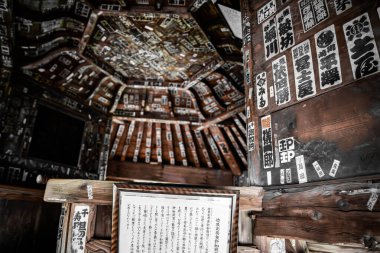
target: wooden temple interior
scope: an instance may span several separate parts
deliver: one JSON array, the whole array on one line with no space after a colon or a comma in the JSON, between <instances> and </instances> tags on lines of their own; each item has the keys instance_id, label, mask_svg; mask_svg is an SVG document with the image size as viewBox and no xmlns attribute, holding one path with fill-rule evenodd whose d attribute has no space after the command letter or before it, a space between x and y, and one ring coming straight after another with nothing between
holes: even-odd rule
<instances>
[{"instance_id":1,"label":"wooden temple interior","mask_svg":"<svg viewBox=\"0 0 380 253\"><path fill-rule=\"evenodd\" d=\"M111 252L112 216L112 187L115 182L170 184L240 191L237 253L347 253L380 252L380 155L380 0L0 0L0 253L43 252L71 253L69 227L61 228L74 217L61 214L83 202L91 207L84 253Z\"/></svg>"}]
</instances>

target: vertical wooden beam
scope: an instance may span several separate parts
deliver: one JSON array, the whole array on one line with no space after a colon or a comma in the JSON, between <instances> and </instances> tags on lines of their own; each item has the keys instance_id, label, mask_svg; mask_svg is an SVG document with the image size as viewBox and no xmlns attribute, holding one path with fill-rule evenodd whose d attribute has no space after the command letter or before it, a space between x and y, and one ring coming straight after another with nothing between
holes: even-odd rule
<instances>
[{"instance_id":1,"label":"vertical wooden beam","mask_svg":"<svg viewBox=\"0 0 380 253\"><path fill-rule=\"evenodd\" d=\"M238 155L243 163L243 164L247 166L247 160L244 154L240 148L235 138L229 128L230 127L225 126L224 129L227 135L236 151Z\"/></svg>"},{"instance_id":2,"label":"vertical wooden beam","mask_svg":"<svg viewBox=\"0 0 380 253\"><path fill-rule=\"evenodd\" d=\"M241 171L233 154L229 149L229 147L221 131L218 127L210 127L209 129L212 135L212 136L216 143L219 148L220 152L222 153L224 158L230 169L235 176L237 176L241 175Z\"/></svg>"},{"instance_id":3,"label":"vertical wooden beam","mask_svg":"<svg viewBox=\"0 0 380 253\"><path fill-rule=\"evenodd\" d=\"M170 164L173 165L175 165L175 155L173 145L173 138L171 129L171 125L169 124L165 124L166 128L166 135L167 145L169 153Z\"/></svg>"},{"instance_id":4,"label":"vertical wooden beam","mask_svg":"<svg viewBox=\"0 0 380 253\"><path fill-rule=\"evenodd\" d=\"M128 148L130 144L132 136L135 126L135 120L134 122L133 120L129 126L128 132L123 149L121 159L121 161L125 161L127 154Z\"/></svg>"},{"instance_id":5,"label":"vertical wooden beam","mask_svg":"<svg viewBox=\"0 0 380 253\"><path fill-rule=\"evenodd\" d=\"M119 125L118 128L115 140L114 140L111 151L110 152L109 159L111 159L115 156L117 148L118 148L120 141L120 140L123 135L125 129L125 125L123 124L121 125Z\"/></svg>"},{"instance_id":6,"label":"vertical wooden beam","mask_svg":"<svg viewBox=\"0 0 380 253\"><path fill-rule=\"evenodd\" d=\"M152 122L148 122L147 127L146 145L145 154L145 161L146 163L150 163L151 150L152 138Z\"/></svg>"},{"instance_id":7,"label":"vertical wooden beam","mask_svg":"<svg viewBox=\"0 0 380 253\"><path fill-rule=\"evenodd\" d=\"M231 125L231 128L234 133L237 137L240 143L245 150L246 152L247 150L247 144L246 142L242 137L237 128L233 125L232 127Z\"/></svg>"},{"instance_id":8,"label":"vertical wooden beam","mask_svg":"<svg viewBox=\"0 0 380 253\"><path fill-rule=\"evenodd\" d=\"M196 167L200 167L199 159L197 154L196 149L191 132L189 125L185 124L187 125L184 125L186 136L188 143L188 147L189 145L192 154L195 166Z\"/></svg>"},{"instance_id":9,"label":"vertical wooden beam","mask_svg":"<svg viewBox=\"0 0 380 253\"><path fill-rule=\"evenodd\" d=\"M111 135L112 120L110 119L108 119L106 123L105 131L104 136L102 141L102 145L100 151L99 164L98 168L99 180L104 180L105 178L106 171L108 162L108 152L110 143Z\"/></svg>"},{"instance_id":10,"label":"vertical wooden beam","mask_svg":"<svg viewBox=\"0 0 380 253\"><path fill-rule=\"evenodd\" d=\"M237 115L243 120L241 121L246 122L247 118L246 115L245 116L243 112L241 112Z\"/></svg>"},{"instance_id":11,"label":"vertical wooden beam","mask_svg":"<svg viewBox=\"0 0 380 253\"><path fill-rule=\"evenodd\" d=\"M137 136L136 144L133 157L133 162L137 162L139 154L142 141L143 136L144 128L145 123L143 122L139 122L139 124Z\"/></svg>"},{"instance_id":12,"label":"vertical wooden beam","mask_svg":"<svg viewBox=\"0 0 380 253\"><path fill-rule=\"evenodd\" d=\"M214 154L221 169L226 169L221 156L218 149L216 144L213 138L210 133L209 129L204 129L205 134L207 138L209 144L213 153Z\"/></svg>"},{"instance_id":13,"label":"vertical wooden beam","mask_svg":"<svg viewBox=\"0 0 380 253\"><path fill-rule=\"evenodd\" d=\"M204 156L208 167L211 168L212 168L212 165L211 160L209 156L208 152L203 139L201 132L197 130L195 130L195 135L200 147L202 151L203 156Z\"/></svg>"},{"instance_id":14,"label":"vertical wooden beam","mask_svg":"<svg viewBox=\"0 0 380 253\"><path fill-rule=\"evenodd\" d=\"M181 155L182 159L182 162L183 166L187 166L188 164L186 156L186 152L184 144L184 141L182 137L181 129L179 124L176 124L175 126L175 130Z\"/></svg>"},{"instance_id":15,"label":"vertical wooden beam","mask_svg":"<svg viewBox=\"0 0 380 253\"><path fill-rule=\"evenodd\" d=\"M161 123L155 123L156 131L156 145L157 161L158 163L162 163L162 142L161 133L162 135L161 127Z\"/></svg>"}]
</instances>

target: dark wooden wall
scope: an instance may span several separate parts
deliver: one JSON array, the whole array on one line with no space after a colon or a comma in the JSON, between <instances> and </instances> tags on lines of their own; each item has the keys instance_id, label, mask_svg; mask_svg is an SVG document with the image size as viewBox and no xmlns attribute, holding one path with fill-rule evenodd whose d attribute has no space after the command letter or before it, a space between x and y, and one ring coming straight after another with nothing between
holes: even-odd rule
<instances>
[{"instance_id":1,"label":"dark wooden wall","mask_svg":"<svg viewBox=\"0 0 380 253\"><path fill-rule=\"evenodd\" d=\"M56 204L40 202L34 202L19 200L8 200L0 199L0 252L24 253L25 252L43 252L50 253L55 252L57 232L60 210L60 204Z\"/></svg>"},{"instance_id":2,"label":"dark wooden wall","mask_svg":"<svg viewBox=\"0 0 380 253\"><path fill-rule=\"evenodd\" d=\"M378 71L370 75L355 79L350 62L349 50L344 33L343 25L367 12L373 29L374 36L372 40L379 49L380 41L380 21L377 9L380 5L380 1L368 1L352 0L352 7L338 15L333 0L326 0L329 14L328 18L304 33L299 5L299 1L276 1L276 11L267 21L289 7L291 15L294 35L294 45L266 60L263 30L263 23L258 24L257 13L269 0L261 1L242 1L242 9L244 41L245 81L247 96L247 108L250 112L248 121L254 122L254 145L255 149L250 151L248 155L250 174L256 184L266 185L270 184L275 185L299 183L295 158L286 163L280 163L279 140L291 137L295 140L295 156L304 156L307 178L309 182L349 178L361 176L378 175L380 164L380 116L379 63L374 62ZM316 49L315 34L331 25L335 28L341 71L342 82L338 84L325 89L321 89L319 74L320 70L317 59L318 55ZM295 76L293 64L292 49L306 40L310 40L310 45L316 91L314 95L297 101ZM289 81L290 101L281 105L276 104L275 96L270 97L270 89L275 87L272 62L284 56L286 57ZM274 165L270 168L264 168L262 127L261 119L269 114L272 129L271 138L274 160ZM266 108L258 109L256 95L258 88L255 77L265 70L267 77L267 86L268 102ZM335 160L340 162L335 176L328 175ZM291 170L291 181L285 179L281 183L281 173L286 173L286 169ZM319 177L313 164L317 161L325 175ZM273 180L268 180L268 173Z\"/></svg>"}]
</instances>

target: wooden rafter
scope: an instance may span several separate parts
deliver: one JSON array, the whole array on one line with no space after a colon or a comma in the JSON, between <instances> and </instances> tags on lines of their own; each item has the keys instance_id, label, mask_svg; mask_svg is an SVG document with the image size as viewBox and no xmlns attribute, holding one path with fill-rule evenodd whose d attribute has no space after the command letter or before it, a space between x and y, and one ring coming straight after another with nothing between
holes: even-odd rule
<instances>
[{"instance_id":1,"label":"wooden rafter","mask_svg":"<svg viewBox=\"0 0 380 253\"><path fill-rule=\"evenodd\" d=\"M246 152L247 150L247 145L246 141L242 137L237 128L233 125L232 127L231 125L231 128L233 132L237 137L240 143Z\"/></svg>"},{"instance_id":2,"label":"wooden rafter","mask_svg":"<svg viewBox=\"0 0 380 253\"><path fill-rule=\"evenodd\" d=\"M194 142L189 125L184 125L185 132L189 148L190 148L193 158L195 166L198 167L200 167L199 159L197 154L196 147L194 143Z\"/></svg>"},{"instance_id":3,"label":"wooden rafter","mask_svg":"<svg viewBox=\"0 0 380 253\"><path fill-rule=\"evenodd\" d=\"M195 130L195 135L199 145L202 151L202 153L206 161L208 167L211 168L213 167L212 164L211 160L206 147L202 136L201 132L197 130Z\"/></svg>"},{"instance_id":4,"label":"wooden rafter","mask_svg":"<svg viewBox=\"0 0 380 253\"><path fill-rule=\"evenodd\" d=\"M224 129L227 135L236 151L238 155L243 163L243 164L247 166L247 161L246 157L240 148L235 138L232 133L228 127L224 127Z\"/></svg>"},{"instance_id":5,"label":"wooden rafter","mask_svg":"<svg viewBox=\"0 0 380 253\"><path fill-rule=\"evenodd\" d=\"M181 128L179 124L176 124L175 126L175 130L178 142L178 145L180 149L180 153L182 158L182 162L183 166L187 166L188 164L187 160L185 147L184 145L184 141L182 137Z\"/></svg>"},{"instance_id":6,"label":"wooden rafter","mask_svg":"<svg viewBox=\"0 0 380 253\"><path fill-rule=\"evenodd\" d=\"M173 138L171 129L171 125L169 124L165 124L166 130L166 138L169 155L170 163L172 165L176 164L175 163L175 155L173 145Z\"/></svg>"},{"instance_id":7,"label":"wooden rafter","mask_svg":"<svg viewBox=\"0 0 380 253\"><path fill-rule=\"evenodd\" d=\"M135 121L132 121L130 125L129 126L128 132L124 145L122 152L121 161L125 161L127 154L128 148L131 142L132 135L134 131L135 125Z\"/></svg>"},{"instance_id":8,"label":"wooden rafter","mask_svg":"<svg viewBox=\"0 0 380 253\"><path fill-rule=\"evenodd\" d=\"M119 145L121 137L122 137L125 129L125 125L123 124L121 125L119 125L117 130L116 137L114 141L110 152L109 159L112 159L115 155Z\"/></svg>"},{"instance_id":9,"label":"wooden rafter","mask_svg":"<svg viewBox=\"0 0 380 253\"><path fill-rule=\"evenodd\" d=\"M158 163L162 163L162 139L161 135L162 135L161 127L161 123L155 123L156 131L156 147L157 161Z\"/></svg>"},{"instance_id":10,"label":"wooden rafter","mask_svg":"<svg viewBox=\"0 0 380 253\"><path fill-rule=\"evenodd\" d=\"M237 176L241 175L241 171L233 154L229 148L227 143L219 127L210 127L209 129L211 134L224 158L229 167L233 174Z\"/></svg>"},{"instance_id":11,"label":"wooden rafter","mask_svg":"<svg viewBox=\"0 0 380 253\"><path fill-rule=\"evenodd\" d=\"M218 149L215 141L209 130L209 128L208 128L204 130L206 136L209 144L213 153L216 158L219 165L221 169L226 169L226 168L222 159L222 157Z\"/></svg>"},{"instance_id":12,"label":"wooden rafter","mask_svg":"<svg viewBox=\"0 0 380 253\"><path fill-rule=\"evenodd\" d=\"M238 106L233 109L229 110L228 111L217 116L213 118L209 119L196 129L198 130L202 130L209 127L217 124L229 118L239 112L241 112L245 110L245 105L240 105L242 106Z\"/></svg>"},{"instance_id":13,"label":"wooden rafter","mask_svg":"<svg viewBox=\"0 0 380 253\"><path fill-rule=\"evenodd\" d=\"M143 136L144 128L145 123L143 122L139 122L139 126L138 128L136 144L133 157L133 162L137 162L138 160L140 149L142 141Z\"/></svg>"},{"instance_id":14,"label":"wooden rafter","mask_svg":"<svg viewBox=\"0 0 380 253\"><path fill-rule=\"evenodd\" d=\"M237 116L234 116L233 119L236 124L245 137L246 137L246 130L245 128Z\"/></svg>"},{"instance_id":15,"label":"wooden rafter","mask_svg":"<svg viewBox=\"0 0 380 253\"><path fill-rule=\"evenodd\" d=\"M151 150L152 146L152 123L150 122L148 122L147 127L146 145L145 154L145 161L146 163L150 163Z\"/></svg>"}]
</instances>

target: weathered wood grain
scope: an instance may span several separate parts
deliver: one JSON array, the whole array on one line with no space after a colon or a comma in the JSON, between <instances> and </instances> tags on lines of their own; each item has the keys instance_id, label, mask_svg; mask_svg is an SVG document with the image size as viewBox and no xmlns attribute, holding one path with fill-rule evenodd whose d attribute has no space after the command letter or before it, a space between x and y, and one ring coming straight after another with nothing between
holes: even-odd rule
<instances>
[{"instance_id":1,"label":"weathered wood grain","mask_svg":"<svg viewBox=\"0 0 380 253\"><path fill-rule=\"evenodd\" d=\"M0 185L0 199L13 200L18 200L35 201L39 202L43 201L44 190L43 192L43 190L20 187L5 185Z\"/></svg>"}]
</instances>

